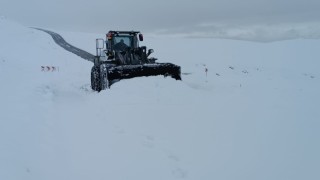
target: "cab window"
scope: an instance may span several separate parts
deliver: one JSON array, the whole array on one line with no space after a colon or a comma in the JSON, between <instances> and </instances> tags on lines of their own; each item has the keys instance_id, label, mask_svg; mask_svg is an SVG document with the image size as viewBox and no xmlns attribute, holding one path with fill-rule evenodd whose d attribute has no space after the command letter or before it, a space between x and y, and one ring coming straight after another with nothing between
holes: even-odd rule
<instances>
[{"instance_id":1,"label":"cab window","mask_svg":"<svg viewBox=\"0 0 320 180\"><path fill-rule=\"evenodd\" d=\"M114 39L114 44L120 43L121 41L122 39L124 43L129 47L131 47L131 37L127 36L115 36Z\"/></svg>"}]
</instances>

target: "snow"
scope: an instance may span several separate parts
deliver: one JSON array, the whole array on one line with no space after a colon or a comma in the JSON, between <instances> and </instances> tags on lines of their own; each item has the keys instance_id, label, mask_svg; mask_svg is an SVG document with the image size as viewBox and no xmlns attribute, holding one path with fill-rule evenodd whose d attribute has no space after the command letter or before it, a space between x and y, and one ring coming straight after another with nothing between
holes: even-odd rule
<instances>
[{"instance_id":1,"label":"snow","mask_svg":"<svg viewBox=\"0 0 320 180\"><path fill-rule=\"evenodd\" d=\"M319 179L320 157L319 128L320 76L318 68L320 64L319 40L295 40L266 43L248 42L239 40L153 37L145 37L143 44L155 50L154 56L159 58L159 62L171 62L182 66L183 82L159 76L124 80L113 85L111 89L97 93L90 89L90 70L93 64L68 52L56 45L50 36L43 32L0 18L0 81L2 85L0 92L0 179L12 180L21 179L49 180L86 179L154 179L158 180L181 179L208 180L215 179L276 180L291 179ZM95 52L95 38L103 38L105 35L67 32L58 32L70 43L91 53ZM52 66L59 67L59 71L45 72L41 70L41 66ZM206 78L205 67L209 71Z\"/></svg>"}]
</instances>

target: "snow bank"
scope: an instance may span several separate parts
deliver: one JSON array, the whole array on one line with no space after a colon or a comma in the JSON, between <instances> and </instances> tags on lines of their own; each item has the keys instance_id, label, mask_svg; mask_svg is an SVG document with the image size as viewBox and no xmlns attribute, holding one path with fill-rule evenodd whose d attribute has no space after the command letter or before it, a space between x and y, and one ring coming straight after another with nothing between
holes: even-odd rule
<instances>
[{"instance_id":1,"label":"snow bank","mask_svg":"<svg viewBox=\"0 0 320 180\"><path fill-rule=\"evenodd\" d=\"M320 54L317 48L320 44L317 40L302 40L286 41L267 44L227 40L170 38L172 39L145 37L143 44L155 49L154 56L159 58L159 62L172 62L182 66L183 82L161 77L138 78L122 81L113 85L111 89L100 93L92 92L89 85L91 64L57 46L48 34L16 24L6 20L0 20L0 81L2 85L0 92L0 178L8 180L19 179L53 180L60 179L113 179L117 180L126 179L247 179L319 179L318 168L320 146L318 142L319 136L320 75L318 71ZM81 33L61 33L68 42L82 49L94 51L94 35ZM41 66L58 66L60 71L42 71Z\"/></svg>"}]
</instances>

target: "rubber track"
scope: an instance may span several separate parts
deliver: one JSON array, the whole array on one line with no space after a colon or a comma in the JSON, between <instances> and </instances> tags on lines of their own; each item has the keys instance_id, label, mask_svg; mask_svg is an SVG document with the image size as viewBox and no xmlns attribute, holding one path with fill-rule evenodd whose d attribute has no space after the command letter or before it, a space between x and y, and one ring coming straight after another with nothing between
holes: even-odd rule
<instances>
[{"instance_id":1,"label":"rubber track","mask_svg":"<svg viewBox=\"0 0 320 180\"><path fill-rule=\"evenodd\" d=\"M57 44L66 50L77 55L86 60L93 62L94 60L94 55L93 55L90 53L76 47L68 43L64 40L62 36L57 33L47 30L39 28L33 28L47 33L52 36L52 37L56 44Z\"/></svg>"}]
</instances>

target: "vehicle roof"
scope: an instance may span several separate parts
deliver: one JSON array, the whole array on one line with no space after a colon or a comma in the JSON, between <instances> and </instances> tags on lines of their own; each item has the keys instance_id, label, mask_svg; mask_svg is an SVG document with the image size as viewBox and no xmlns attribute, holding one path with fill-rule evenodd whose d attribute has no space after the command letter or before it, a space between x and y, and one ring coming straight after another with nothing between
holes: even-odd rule
<instances>
[{"instance_id":1,"label":"vehicle roof","mask_svg":"<svg viewBox=\"0 0 320 180\"><path fill-rule=\"evenodd\" d=\"M141 32L137 31L109 31L109 33L116 34L122 34L131 35L135 35Z\"/></svg>"}]
</instances>

